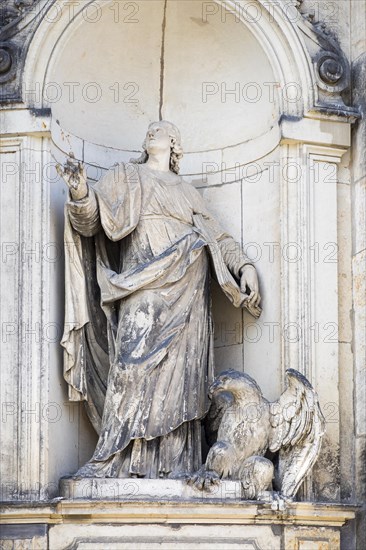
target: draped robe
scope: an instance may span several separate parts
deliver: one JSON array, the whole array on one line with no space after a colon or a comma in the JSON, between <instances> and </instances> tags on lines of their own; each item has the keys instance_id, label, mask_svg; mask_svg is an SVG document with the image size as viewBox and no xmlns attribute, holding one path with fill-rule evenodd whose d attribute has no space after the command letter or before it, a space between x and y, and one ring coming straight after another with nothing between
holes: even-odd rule
<instances>
[{"instance_id":1,"label":"draped robe","mask_svg":"<svg viewBox=\"0 0 366 550\"><path fill-rule=\"evenodd\" d=\"M120 164L105 175L89 192L87 198L77 201L69 200L66 205L65 230L66 264L66 305L65 328L62 344L65 349L65 378L69 385L70 400L85 400L89 416L100 437L92 459L81 471L80 475L120 477L131 475L158 477L198 469L201 464L201 435L200 422L208 410L207 388L213 378L213 336L211 314L209 249L214 270L223 289L235 305L243 305L243 298L232 275L238 280L242 266L250 263L233 239L223 231L207 210L199 193L179 176L152 170L146 165Z\"/></svg>"}]
</instances>

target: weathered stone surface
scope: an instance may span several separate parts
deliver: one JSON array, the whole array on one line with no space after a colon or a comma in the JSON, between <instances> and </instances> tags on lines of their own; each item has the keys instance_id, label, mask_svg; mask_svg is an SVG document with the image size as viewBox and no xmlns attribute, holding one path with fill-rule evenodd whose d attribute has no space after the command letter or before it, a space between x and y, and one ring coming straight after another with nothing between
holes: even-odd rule
<instances>
[{"instance_id":1,"label":"weathered stone surface","mask_svg":"<svg viewBox=\"0 0 366 550\"><path fill-rule=\"evenodd\" d=\"M355 477L357 481L356 490L356 501L360 507L358 511L357 518L358 519L356 527L357 531L356 542L357 540L357 548L362 549L366 542L366 467L366 436L361 436L356 438L355 445Z\"/></svg>"},{"instance_id":2,"label":"weathered stone surface","mask_svg":"<svg viewBox=\"0 0 366 550\"><path fill-rule=\"evenodd\" d=\"M366 23L364 15L366 7L365 0L352 0L351 5L355 29L355 33L352 38L353 79L352 84L353 100L359 107L362 118L353 133L352 150L352 198L353 212L352 219L353 241L353 289L354 311L354 338L353 342L354 364L354 407L356 440L354 441L355 451L354 471L353 480L357 501L364 504L366 480L365 471L365 440L366 424L365 414L366 404L366 375L365 371L366 359L366 307L365 303L366 285L366 260L365 256L366 242L366 182L365 178L366 170L366 97L364 84L366 75L366 55L365 51L366 33ZM356 532L357 548L363 548L366 543L366 511L364 505L358 516Z\"/></svg>"},{"instance_id":3,"label":"weathered stone surface","mask_svg":"<svg viewBox=\"0 0 366 550\"><path fill-rule=\"evenodd\" d=\"M310 527L286 527L284 531L284 547L287 550L331 550L340 548L340 534L338 530L334 529L321 529Z\"/></svg>"},{"instance_id":4,"label":"weathered stone surface","mask_svg":"<svg viewBox=\"0 0 366 550\"><path fill-rule=\"evenodd\" d=\"M48 526L45 524L8 524L0 526L0 544L1 550L44 550L48 548Z\"/></svg>"},{"instance_id":5,"label":"weathered stone surface","mask_svg":"<svg viewBox=\"0 0 366 550\"><path fill-rule=\"evenodd\" d=\"M352 340L352 262L351 258L352 254L352 222L351 199L351 185L339 182L337 192L338 214L337 218L338 234L338 305L339 309L338 320L339 329L338 336L340 342L345 342L350 343ZM342 370L346 370L346 365L342 363Z\"/></svg>"},{"instance_id":6,"label":"weathered stone surface","mask_svg":"<svg viewBox=\"0 0 366 550\"><path fill-rule=\"evenodd\" d=\"M366 322L366 250L355 255L353 259L354 300L355 332L355 337L357 342L357 346L355 350L355 405L357 414L355 419L356 431L357 436L365 435L366 431L366 334L365 330Z\"/></svg>"},{"instance_id":7,"label":"weathered stone surface","mask_svg":"<svg viewBox=\"0 0 366 550\"><path fill-rule=\"evenodd\" d=\"M366 247L366 177L364 172L362 176L358 181L353 183L352 196L353 194L353 253L356 254L361 253Z\"/></svg>"},{"instance_id":8,"label":"weathered stone surface","mask_svg":"<svg viewBox=\"0 0 366 550\"><path fill-rule=\"evenodd\" d=\"M350 467L354 460L355 451L354 430L354 381L353 362L354 358L352 350L352 345L349 343L339 343L339 383L342 390L342 398L339 403L340 411L340 463L341 501L350 502L354 501L355 495L355 490L352 477L352 470Z\"/></svg>"},{"instance_id":9,"label":"weathered stone surface","mask_svg":"<svg viewBox=\"0 0 366 550\"><path fill-rule=\"evenodd\" d=\"M351 57L354 62L359 56L364 54L366 49L366 21L365 16L366 8L366 4L365 0L350 0L350 9L351 31L352 35L351 44ZM341 18L339 21L339 26L343 21Z\"/></svg>"},{"instance_id":10,"label":"weathered stone surface","mask_svg":"<svg viewBox=\"0 0 366 550\"><path fill-rule=\"evenodd\" d=\"M366 98L363 83L365 82L366 74L366 52L364 52L353 62L352 69L352 88L353 100L358 107L361 117L356 127L353 132L352 149L352 181L357 184L366 174L366 157L365 153L366 147L366 122L365 118L366 112ZM355 252L361 249L360 248L356 248ZM356 217L354 221L356 224Z\"/></svg>"}]
</instances>

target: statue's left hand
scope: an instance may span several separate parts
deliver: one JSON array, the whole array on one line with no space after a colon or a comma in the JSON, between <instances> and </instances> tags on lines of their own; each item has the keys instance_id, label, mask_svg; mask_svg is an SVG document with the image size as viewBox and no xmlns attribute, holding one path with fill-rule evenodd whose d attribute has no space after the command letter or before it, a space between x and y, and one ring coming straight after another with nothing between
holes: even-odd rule
<instances>
[{"instance_id":1,"label":"statue's left hand","mask_svg":"<svg viewBox=\"0 0 366 550\"><path fill-rule=\"evenodd\" d=\"M255 268L251 265L246 265L242 268L241 273L240 286L242 294L248 294L247 289L249 289L248 300L251 305L255 307L258 307L261 301L261 297L259 291L259 286L257 273Z\"/></svg>"}]
</instances>

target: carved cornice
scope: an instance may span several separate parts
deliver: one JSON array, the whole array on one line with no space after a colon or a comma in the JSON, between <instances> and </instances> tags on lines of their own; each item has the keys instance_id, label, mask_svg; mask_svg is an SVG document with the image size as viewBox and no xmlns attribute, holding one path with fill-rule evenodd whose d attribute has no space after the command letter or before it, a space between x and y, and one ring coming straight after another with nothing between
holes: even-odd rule
<instances>
[{"instance_id":1,"label":"carved cornice","mask_svg":"<svg viewBox=\"0 0 366 550\"><path fill-rule=\"evenodd\" d=\"M354 519L358 506L328 503L295 502L290 504L286 510L282 512L273 510L270 504L248 502L244 501L229 503L225 502L188 501L159 500L159 502L130 500L110 501L61 500L57 499L47 503L35 502L29 503L4 503L0 515L0 524L20 524L32 523L53 524L68 523L77 517L78 524L109 524L128 523L132 524L150 521L152 523L180 523L190 524L203 523L230 524L238 522L242 525L249 525L254 523L258 525L275 524L309 526L339 527Z\"/></svg>"}]
</instances>

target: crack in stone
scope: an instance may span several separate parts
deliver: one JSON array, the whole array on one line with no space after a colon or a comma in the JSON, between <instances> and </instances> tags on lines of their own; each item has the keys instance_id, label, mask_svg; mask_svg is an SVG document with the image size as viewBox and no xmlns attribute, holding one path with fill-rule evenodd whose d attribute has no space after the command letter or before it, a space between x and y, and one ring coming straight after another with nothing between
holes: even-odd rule
<instances>
[{"instance_id":1,"label":"crack in stone","mask_svg":"<svg viewBox=\"0 0 366 550\"><path fill-rule=\"evenodd\" d=\"M164 95L164 66L165 46L165 42L166 20L167 4L167 0L165 0L164 5L164 10L162 26L162 41L161 46L160 69L160 88L159 111L159 120L162 120L163 97Z\"/></svg>"}]
</instances>

